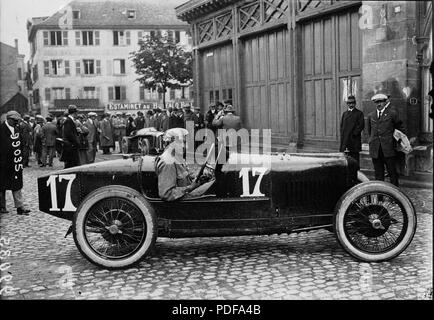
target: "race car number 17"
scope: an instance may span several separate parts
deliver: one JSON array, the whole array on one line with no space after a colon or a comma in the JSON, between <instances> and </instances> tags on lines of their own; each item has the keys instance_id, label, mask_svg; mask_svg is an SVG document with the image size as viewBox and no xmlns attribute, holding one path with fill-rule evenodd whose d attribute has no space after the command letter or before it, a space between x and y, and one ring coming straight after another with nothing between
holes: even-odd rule
<instances>
[{"instance_id":1,"label":"race car number 17","mask_svg":"<svg viewBox=\"0 0 434 320\"><path fill-rule=\"evenodd\" d=\"M67 174L63 175L52 175L47 179L47 184L50 188L51 201L52 207L51 205L50 211L75 211L77 208L73 205L71 197L71 190L72 182L75 180L76 176L75 174ZM65 201L63 209L61 210L58 208L56 179L58 179L59 183L63 180L68 180L65 197Z\"/></svg>"}]
</instances>

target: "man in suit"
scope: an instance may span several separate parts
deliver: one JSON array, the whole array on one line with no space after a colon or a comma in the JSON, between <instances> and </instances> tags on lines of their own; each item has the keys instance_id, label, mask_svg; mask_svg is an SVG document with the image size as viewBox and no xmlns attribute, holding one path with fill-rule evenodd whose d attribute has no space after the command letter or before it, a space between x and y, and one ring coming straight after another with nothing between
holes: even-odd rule
<instances>
[{"instance_id":1,"label":"man in suit","mask_svg":"<svg viewBox=\"0 0 434 320\"><path fill-rule=\"evenodd\" d=\"M384 181L385 165L389 175L391 183L399 187L398 173L396 167L396 158L397 154L395 149L396 145L396 142L393 136L394 130L397 129L405 133L406 131L402 121L399 117L398 113L390 104L390 102L387 96L383 94L376 94L371 99L376 106L376 110L368 114L367 125L367 130L369 137L369 151L373 162L375 173L375 179L378 180Z\"/></svg>"},{"instance_id":2,"label":"man in suit","mask_svg":"<svg viewBox=\"0 0 434 320\"><path fill-rule=\"evenodd\" d=\"M57 130L57 126L52 122L54 118L50 113L46 118L47 122L43 125L42 130L42 136L43 134L42 143L42 163L39 167L44 167L47 165L51 167L53 166L53 160L55 153L55 144L58 134ZM47 155L48 157L48 164L47 161Z\"/></svg>"},{"instance_id":3,"label":"man in suit","mask_svg":"<svg viewBox=\"0 0 434 320\"><path fill-rule=\"evenodd\" d=\"M31 152L32 144L33 146L32 139L32 133L33 129L29 121L30 120L30 116L28 115L24 115L19 127L20 129L20 133L22 146L23 158L23 164L24 168L29 167L29 159Z\"/></svg>"},{"instance_id":4,"label":"man in suit","mask_svg":"<svg viewBox=\"0 0 434 320\"><path fill-rule=\"evenodd\" d=\"M0 126L0 214L9 212L6 209L6 191L11 189L18 216L19 215L29 215L30 210L26 208L22 195L23 179L22 175L23 169L22 147L20 139L20 133L18 124L21 119L21 115L15 111L9 111L6 115L6 119Z\"/></svg>"},{"instance_id":5,"label":"man in suit","mask_svg":"<svg viewBox=\"0 0 434 320\"><path fill-rule=\"evenodd\" d=\"M63 124L62 137L65 143L64 142L61 160L65 162L65 169L68 168L80 165L79 154L79 138L75 120L77 116L77 107L74 105L70 105L68 108L68 115L65 120Z\"/></svg>"},{"instance_id":6,"label":"man in suit","mask_svg":"<svg viewBox=\"0 0 434 320\"><path fill-rule=\"evenodd\" d=\"M241 129L242 125L240 116L235 115L235 110L233 106L228 104L224 110L224 114L220 114L216 116L212 123L215 127L226 129L233 129L237 130Z\"/></svg>"},{"instance_id":7,"label":"man in suit","mask_svg":"<svg viewBox=\"0 0 434 320\"><path fill-rule=\"evenodd\" d=\"M88 163L93 163L95 160L97 148L97 141L98 129L96 121L97 114L94 112L89 112L88 114L88 118L83 125L89 130L87 137L89 147L87 151L87 157Z\"/></svg>"},{"instance_id":8,"label":"man in suit","mask_svg":"<svg viewBox=\"0 0 434 320\"><path fill-rule=\"evenodd\" d=\"M364 117L363 112L356 108L356 100L354 96L350 95L347 99L347 103L348 109L343 113L340 124L340 135L341 139L340 148L340 152L348 152L348 155L355 159L358 163L360 162L361 140L361 133L364 128Z\"/></svg>"}]
</instances>

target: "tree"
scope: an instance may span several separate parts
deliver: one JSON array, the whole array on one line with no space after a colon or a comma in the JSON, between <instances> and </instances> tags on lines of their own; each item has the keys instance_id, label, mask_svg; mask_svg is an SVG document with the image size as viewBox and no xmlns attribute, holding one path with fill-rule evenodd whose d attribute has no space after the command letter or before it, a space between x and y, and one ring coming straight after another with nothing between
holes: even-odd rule
<instances>
[{"instance_id":1,"label":"tree","mask_svg":"<svg viewBox=\"0 0 434 320\"><path fill-rule=\"evenodd\" d=\"M174 89L178 89L184 86L189 86L192 82L192 53L184 50L182 46L177 44L170 38L166 36L162 36L157 33L156 35L148 36L144 40L140 41L140 50L131 53L131 58L134 63L136 69L136 73L140 76L137 80L147 89L153 89L163 94L163 105L165 108L165 95L167 88Z\"/></svg>"}]
</instances>

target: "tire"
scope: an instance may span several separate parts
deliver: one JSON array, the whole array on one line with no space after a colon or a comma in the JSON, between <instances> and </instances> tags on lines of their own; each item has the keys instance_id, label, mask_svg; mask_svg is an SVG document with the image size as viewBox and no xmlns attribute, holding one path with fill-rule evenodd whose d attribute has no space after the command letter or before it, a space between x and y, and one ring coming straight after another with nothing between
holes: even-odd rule
<instances>
[{"instance_id":1,"label":"tire","mask_svg":"<svg viewBox=\"0 0 434 320\"><path fill-rule=\"evenodd\" d=\"M89 194L78 207L73 219L73 235L76 246L84 257L94 264L107 269L117 269L129 267L137 263L152 249L157 237L157 221L154 211L141 194L135 190L128 187L117 185L113 185L100 188Z\"/></svg>"},{"instance_id":2,"label":"tire","mask_svg":"<svg viewBox=\"0 0 434 320\"><path fill-rule=\"evenodd\" d=\"M359 260L367 262L379 262L393 259L403 252L411 242L416 230L417 220L414 207L409 198L396 187L389 183L378 181L370 181L358 184L346 192L338 202L335 209L334 224L335 233L340 244L348 253Z\"/></svg>"}]
</instances>

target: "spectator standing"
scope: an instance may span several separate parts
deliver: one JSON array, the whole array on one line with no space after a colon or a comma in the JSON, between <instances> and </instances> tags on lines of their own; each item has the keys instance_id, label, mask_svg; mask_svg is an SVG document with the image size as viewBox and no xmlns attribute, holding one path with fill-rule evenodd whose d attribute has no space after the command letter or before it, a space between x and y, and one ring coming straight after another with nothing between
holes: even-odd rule
<instances>
[{"instance_id":1,"label":"spectator standing","mask_svg":"<svg viewBox=\"0 0 434 320\"><path fill-rule=\"evenodd\" d=\"M137 129L136 128L135 124L134 119L131 115L126 115L128 116L127 121L126 132L126 136L130 136L133 131Z\"/></svg>"},{"instance_id":2,"label":"spectator standing","mask_svg":"<svg viewBox=\"0 0 434 320\"><path fill-rule=\"evenodd\" d=\"M217 114L217 112L216 108L214 104L210 104L209 109L206 114L205 117L205 123L207 128L211 130L215 133L216 130L212 123Z\"/></svg>"},{"instance_id":3,"label":"spectator standing","mask_svg":"<svg viewBox=\"0 0 434 320\"><path fill-rule=\"evenodd\" d=\"M69 167L79 166L80 162L78 150L79 146L79 138L75 120L77 116L77 107L74 105L70 105L68 108L68 115L65 120L63 124L62 133L62 137L64 141L61 160L65 163L65 168L71 168Z\"/></svg>"},{"instance_id":4,"label":"spectator standing","mask_svg":"<svg viewBox=\"0 0 434 320\"><path fill-rule=\"evenodd\" d=\"M23 181L22 174L23 170L22 155L22 147L20 139L20 134L18 125L22 115L15 111L9 111L6 115L6 119L0 126L0 213L7 213L6 206L6 191L11 189L18 216L19 215L28 215L29 211L24 203L22 193Z\"/></svg>"},{"instance_id":5,"label":"spectator standing","mask_svg":"<svg viewBox=\"0 0 434 320\"><path fill-rule=\"evenodd\" d=\"M88 142L87 159L87 163L93 163L95 160L97 149L97 143L98 129L96 120L97 116L98 115L94 112L90 112L89 114L88 112L88 118L84 123L83 125L87 128L88 132L87 138Z\"/></svg>"},{"instance_id":6,"label":"spectator standing","mask_svg":"<svg viewBox=\"0 0 434 320\"><path fill-rule=\"evenodd\" d=\"M19 126L20 130L20 134L22 147L23 161L23 166L24 168L29 167L29 159L31 152L32 144L33 146L32 139L32 133L33 129L32 126L29 121L30 120L30 116L28 115L24 115L22 120Z\"/></svg>"},{"instance_id":7,"label":"spectator standing","mask_svg":"<svg viewBox=\"0 0 434 320\"><path fill-rule=\"evenodd\" d=\"M195 127L198 122L198 120L197 115L193 112L191 110L191 106L189 105L185 105L183 109L184 109L183 126L183 128L187 128L187 122L189 121L193 121Z\"/></svg>"},{"instance_id":8,"label":"spectator standing","mask_svg":"<svg viewBox=\"0 0 434 320\"><path fill-rule=\"evenodd\" d=\"M110 118L110 114L106 113L101 123L100 122L101 130L101 135L100 144L103 151L103 154L111 154L110 149L110 148L114 148L113 131L112 122L111 124Z\"/></svg>"},{"instance_id":9,"label":"spectator standing","mask_svg":"<svg viewBox=\"0 0 434 320\"><path fill-rule=\"evenodd\" d=\"M42 152L42 163L39 167L44 167L47 165L51 167L53 166L53 160L55 153L55 143L58 136L57 126L53 122L54 117L51 114L46 117L47 122L43 125L42 130L43 137L42 142L43 147ZM48 157L48 164L47 161L47 155Z\"/></svg>"},{"instance_id":10,"label":"spectator standing","mask_svg":"<svg viewBox=\"0 0 434 320\"><path fill-rule=\"evenodd\" d=\"M340 135L341 139L340 144L340 152L348 152L348 155L355 159L359 164L360 160L361 142L361 133L364 128L364 115L362 111L356 108L356 101L355 97L351 95L347 99L347 104L348 108L343 114L341 118L340 127Z\"/></svg>"},{"instance_id":11,"label":"spectator standing","mask_svg":"<svg viewBox=\"0 0 434 320\"><path fill-rule=\"evenodd\" d=\"M37 115L36 118L36 124L33 131L35 133L33 134L34 138L33 150L35 153L35 158L37 162L38 165L42 165L42 140L43 138L42 127L44 123L44 119L41 115Z\"/></svg>"},{"instance_id":12,"label":"spectator standing","mask_svg":"<svg viewBox=\"0 0 434 320\"><path fill-rule=\"evenodd\" d=\"M135 120L135 124L136 130L139 130L145 127L145 120L141 111L138 111L137 114L137 118Z\"/></svg>"},{"instance_id":13,"label":"spectator standing","mask_svg":"<svg viewBox=\"0 0 434 320\"><path fill-rule=\"evenodd\" d=\"M87 137L89 133L89 129L84 125L84 116L80 114L81 115L77 115L76 122L79 143L78 150L80 165L83 165L88 163L89 162L87 156L88 155L89 143Z\"/></svg>"},{"instance_id":14,"label":"spectator standing","mask_svg":"<svg viewBox=\"0 0 434 320\"><path fill-rule=\"evenodd\" d=\"M406 131L402 121L399 117L398 113L390 104L390 102L387 96L383 94L376 94L371 99L376 106L376 110L368 114L367 129L369 137L369 152L373 163L375 174L375 179L378 180L384 181L385 175L385 167L386 167L392 184L399 187L399 179L396 164L396 159L397 153L395 149L397 143L393 135L396 128L405 134Z\"/></svg>"}]
</instances>

